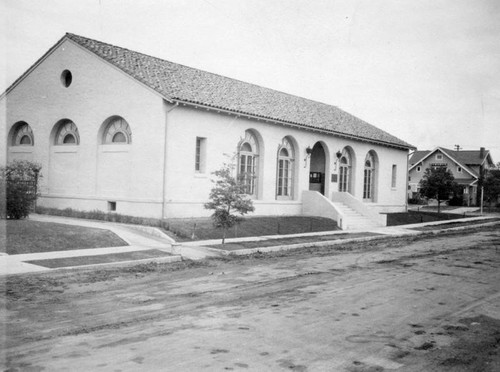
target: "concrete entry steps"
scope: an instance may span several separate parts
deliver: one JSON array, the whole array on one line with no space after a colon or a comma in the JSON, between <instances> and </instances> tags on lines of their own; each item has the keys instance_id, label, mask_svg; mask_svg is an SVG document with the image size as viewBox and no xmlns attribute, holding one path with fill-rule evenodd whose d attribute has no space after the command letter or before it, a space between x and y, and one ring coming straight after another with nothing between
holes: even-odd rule
<instances>
[{"instance_id":1,"label":"concrete entry steps","mask_svg":"<svg viewBox=\"0 0 500 372\"><path fill-rule=\"evenodd\" d=\"M340 202L333 202L333 205L340 211L343 216L342 224L347 227L345 230L367 230L376 228L381 227L374 221L373 221L367 217L362 215L356 211L345 204Z\"/></svg>"}]
</instances>

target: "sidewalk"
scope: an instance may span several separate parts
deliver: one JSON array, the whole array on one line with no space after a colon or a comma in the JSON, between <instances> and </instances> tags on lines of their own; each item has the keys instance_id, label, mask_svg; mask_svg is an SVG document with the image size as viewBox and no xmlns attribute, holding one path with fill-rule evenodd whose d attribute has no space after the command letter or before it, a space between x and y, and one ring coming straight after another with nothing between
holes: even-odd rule
<instances>
[{"instance_id":1,"label":"sidewalk","mask_svg":"<svg viewBox=\"0 0 500 372\"><path fill-rule=\"evenodd\" d=\"M392 227L382 227L365 231L356 230L340 231L329 231L313 233L226 239L226 243L234 243L248 241L264 241L299 237L332 236L332 239L320 242L313 242L285 245L277 245L260 248L243 249L231 251L207 247L220 244L221 240L211 240L177 243L159 229L146 226L129 225L114 223L35 214L30 216L31 220L89 227L110 230L127 242L129 246L48 252L41 253L0 256L0 275L29 273L55 270L30 263L37 260L104 255L115 253L135 252L155 249L170 253L171 257L151 258L145 260L125 261L118 263L122 265L138 264L142 262L173 262L182 260L183 258L196 260L212 256L221 256L231 254L250 254L256 252L269 252L311 246L320 246L337 244L352 241L363 241L380 239L389 236L399 236L423 234L428 232L411 230L418 227L453 223L454 220L439 221ZM354 233L358 234L362 232L378 234L376 236L348 239L335 239L335 235ZM479 221L489 217L472 217L458 220L455 222ZM484 224L500 224L499 221ZM460 229L465 227L453 228Z\"/></svg>"}]
</instances>

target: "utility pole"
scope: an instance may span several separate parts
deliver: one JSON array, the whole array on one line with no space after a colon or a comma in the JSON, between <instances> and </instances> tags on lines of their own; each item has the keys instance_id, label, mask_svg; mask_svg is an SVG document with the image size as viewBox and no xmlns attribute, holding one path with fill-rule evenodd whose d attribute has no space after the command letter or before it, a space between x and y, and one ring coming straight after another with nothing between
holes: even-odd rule
<instances>
[{"instance_id":1,"label":"utility pole","mask_svg":"<svg viewBox=\"0 0 500 372\"><path fill-rule=\"evenodd\" d=\"M484 186L481 186L481 192L480 209L480 214L483 215L483 206L484 190Z\"/></svg>"}]
</instances>

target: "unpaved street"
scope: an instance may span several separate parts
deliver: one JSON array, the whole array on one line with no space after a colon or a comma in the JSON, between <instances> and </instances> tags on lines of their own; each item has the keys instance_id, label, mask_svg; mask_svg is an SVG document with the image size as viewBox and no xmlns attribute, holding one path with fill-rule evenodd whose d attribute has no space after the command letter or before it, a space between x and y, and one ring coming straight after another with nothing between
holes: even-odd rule
<instances>
[{"instance_id":1,"label":"unpaved street","mask_svg":"<svg viewBox=\"0 0 500 372\"><path fill-rule=\"evenodd\" d=\"M235 370L258 371L440 371L499 370L500 314L500 232L499 226L435 237L391 239L383 242L349 244L329 250L324 248L299 252L210 261L172 270L167 265L154 268L70 272L10 277L2 289L8 295L2 300L7 308L1 319L6 328L0 332L7 335L4 349L5 369L13 371L214 371Z\"/></svg>"}]
</instances>

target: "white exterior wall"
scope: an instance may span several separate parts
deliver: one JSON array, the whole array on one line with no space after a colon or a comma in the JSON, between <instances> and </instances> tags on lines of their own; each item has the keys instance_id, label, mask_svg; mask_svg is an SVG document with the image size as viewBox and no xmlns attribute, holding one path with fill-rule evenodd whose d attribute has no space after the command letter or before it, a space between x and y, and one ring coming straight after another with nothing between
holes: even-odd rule
<instances>
[{"instance_id":1,"label":"white exterior wall","mask_svg":"<svg viewBox=\"0 0 500 372\"><path fill-rule=\"evenodd\" d=\"M107 201L115 201L118 213L142 216L161 215L163 184L162 172L164 155L163 138L165 119L161 97L87 51L66 40L6 95L7 113L5 122L8 132L17 121L26 121L31 127L34 135L35 147L8 147L7 152L8 159L28 159L42 164L42 172L40 205L62 208L68 207L85 210L99 209L107 211ZM112 115L119 115L127 121L132 131L132 145L100 145L99 132L104 121ZM61 119L69 119L77 125L80 137L80 146L53 146L54 125ZM70 70L73 78L70 87L64 87L60 80L61 72L66 69Z\"/></svg>"},{"instance_id":2,"label":"white exterior wall","mask_svg":"<svg viewBox=\"0 0 500 372\"><path fill-rule=\"evenodd\" d=\"M339 173L335 153L349 145L354 155L352 195L362 200L364 160L369 150L377 154L375 201L369 204L379 211L400 211L405 210L407 151L342 138L314 131L190 107L167 104L160 96L86 50L66 40L50 54L16 86L7 95L7 116L0 116L0 131L4 126L7 132L19 121L27 122L31 127L36 141L33 147L9 147L1 153L4 158L33 160L42 164L41 197L39 205L61 208L69 207L82 210L107 210L109 201L116 202L116 212L130 215L156 217L179 217L208 216L211 212L203 208L212 187L211 174L236 155L238 142L245 137L245 130L252 130L259 139L259 162L258 195L254 202L256 215L298 215L302 213L302 190L309 190L310 161L306 155L306 148L321 142L325 150L325 195L329 197L338 190L338 182L332 182L332 174ZM285 136L290 137L295 149L293 200L276 200L277 152ZM132 145L100 145L100 136L103 122L114 114L122 117L129 123L132 133ZM53 146L54 126L60 119L71 119L79 129L80 142L78 146ZM204 174L195 172L195 153L196 137L206 138L206 165ZM65 68L71 71L73 78L70 87L64 87L59 77ZM397 166L397 183L395 189L391 187L392 164Z\"/></svg>"},{"instance_id":3,"label":"white exterior wall","mask_svg":"<svg viewBox=\"0 0 500 372\"><path fill-rule=\"evenodd\" d=\"M6 108L6 96L0 97L0 138L2 145L0 149L0 167L6 165L7 161L7 146L5 146L7 137L7 120L6 115L7 117Z\"/></svg>"},{"instance_id":4,"label":"white exterior wall","mask_svg":"<svg viewBox=\"0 0 500 372\"><path fill-rule=\"evenodd\" d=\"M351 147L355 156L354 177L352 194L359 199L362 199L364 162L367 154L372 149L377 155L376 198L374 203L369 204L378 211L404 211L406 204L407 151L404 151L358 141L344 139L321 133L216 112L203 109L180 106L173 109L168 115L167 174L166 217L186 217L204 215L209 215L210 211L204 210L203 205L207 200L212 185L211 174L236 154L239 141L244 138L246 130L252 130L260 140L259 161L258 195L254 202L256 215L288 215L301 214L302 209L301 198L301 190L309 190L310 160L306 160L306 147L313 147L318 140L323 144L326 154L326 173L325 196L338 191L338 183L331 181L331 174L337 173L339 168L335 166L335 153L347 146ZM276 200L277 152L284 136L291 137L295 143L295 179L293 200ZM195 172L195 153L196 137L206 138L207 143L206 156L206 172L202 174ZM392 164L397 165L397 181L395 189L391 187Z\"/></svg>"}]
</instances>

